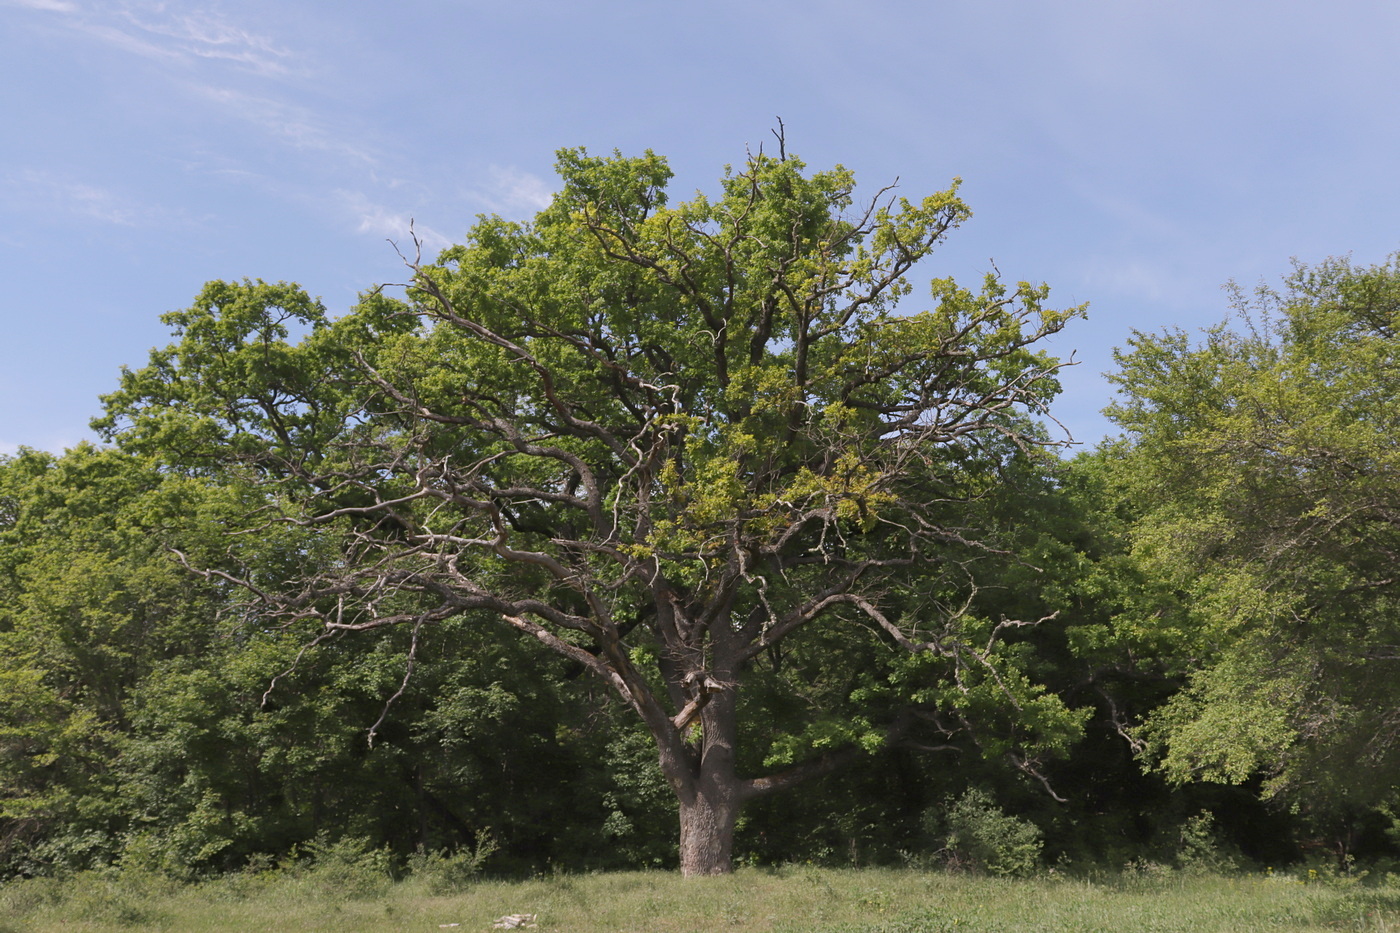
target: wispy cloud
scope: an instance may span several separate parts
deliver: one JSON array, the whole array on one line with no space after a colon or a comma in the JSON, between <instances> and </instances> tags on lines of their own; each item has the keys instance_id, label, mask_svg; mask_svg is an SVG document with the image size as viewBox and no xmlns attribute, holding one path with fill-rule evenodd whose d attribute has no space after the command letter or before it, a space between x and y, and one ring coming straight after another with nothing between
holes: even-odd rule
<instances>
[{"instance_id":1,"label":"wispy cloud","mask_svg":"<svg viewBox=\"0 0 1400 933\"><path fill-rule=\"evenodd\" d=\"M70 24L74 30L122 51L149 59L177 63L187 60L187 56L177 49L152 42L140 35L103 22L81 21Z\"/></svg>"},{"instance_id":2,"label":"wispy cloud","mask_svg":"<svg viewBox=\"0 0 1400 933\"><path fill-rule=\"evenodd\" d=\"M330 153L368 164L373 164L377 161L369 150L338 138L307 108L270 97L251 94L225 87L199 86L192 90L237 117L257 126L296 148Z\"/></svg>"},{"instance_id":3,"label":"wispy cloud","mask_svg":"<svg viewBox=\"0 0 1400 933\"><path fill-rule=\"evenodd\" d=\"M29 212L48 216L61 215L76 216L118 226L134 227L189 221L185 216L161 206L144 203L103 187L42 170L23 170L6 175L0 181L0 197L10 204Z\"/></svg>"},{"instance_id":4,"label":"wispy cloud","mask_svg":"<svg viewBox=\"0 0 1400 933\"><path fill-rule=\"evenodd\" d=\"M228 61L261 74L278 75L289 73L296 57L291 50L280 47L269 38L252 32L230 22L214 11L202 9L170 11L166 3L129 4L121 12L122 18L132 27L165 43L165 48L175 50L180 54L201 58Z\"/></svg>"},{"instance_id":5,"label":"wispy cloud","mask_svg":"<svg viewBox=\"0 0 1400 933\"><path fill-rule=\"evenodd\" d=\"M344 211L352 217L356 233L376 235L395 242L408 256L415 235L426 253L435 253L451 245L451 240L431 227L417 222L408 214L391 209L373 201L361 192L340 190L335 193Z\"/></svg>"},{"instance_id":6,"label":"wispy cloud","mask_svg":"<svg viewBox=\"0 0 1400 933\"><path fill-rule=\"evenodd\" d=\"M1096 294L1130 297L1141 300L1158 301L1173 293L1181 285L1178 277L1162 266L1140 258L1128 256L1115 258L1103 257L1092 258L1081 272L1085 285Z\"/></svg>"},{"instance_id":7,"label":"wispy cloud","mask_svg":"<svg viewBox=\"0 0 1400 933\"><path fill-rule=\"evenodd\" d=\"M492 165L486 171L486 187L469 190L468 196L484 205L487 210L507 216L515 216L534 213L548 206L552 199L553 192L548 184L539 177L515 168Z\"/></svg>"},{"instance_id":8,"label":"wispy cloud","mask_svg":"<svg viewBox=\"0 0 1400 933\"><path fill-rule=\"evenodd\" d=\"M308 95L305 78L315 67L315 53L293 48L265 34L245 27L211 3L147 0L0 0L33 9L49 29L61 30L152 65L178 92L193 99L198 110L241 122L259 131L252 138L265 137L284 151L271 154L279 163L260 174L282 174L290 170L281 160L286 149L316 156L318 179L333 175L362 177L380 165L379 155L317 106L318 97ZM116 223L126 213L119 206L103 211L100 197L91 198L94 214ZM253 175L246 162L232 167ZM244 160L251 156L245 147L236 147ZM359 186L364 183L341 181L337 184Z\"/></svg>"},{"instance_id":9,"label":"wispy cloud","mask_svg":"<svg viewBox=\"0 0 1400 933\"><path fill-rule=\"evenodd\" d=\"M66 13L73 13L78 11L77 4L64 0L6 0L9 4L44 11Z\"/></svg>"},{"instance_id":10,"label":"wispy cloud","mask_svg":"<svg viewBox=\"0 0 1400 933\"><path fill-rule=\"evenodd\" d=\"M126 52L157 60L191 62L200 59L225 61L245 71L268 76L287 75L297 70L296 63L303 58L265 36L243 28L213 9L171 4L154 0L129 0L123 3L79 3L74 0L2 0L7 3L38 11L60 14L66 27Z\"/></svg>"}]
</instances>

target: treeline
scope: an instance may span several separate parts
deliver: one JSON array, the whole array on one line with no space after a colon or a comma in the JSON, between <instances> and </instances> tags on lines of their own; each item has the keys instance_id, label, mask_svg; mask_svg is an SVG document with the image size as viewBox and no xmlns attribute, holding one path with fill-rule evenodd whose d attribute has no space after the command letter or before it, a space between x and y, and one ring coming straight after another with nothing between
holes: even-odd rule
<instances>
[{"instance_id":1,"label":"treeline","mask_svg":"<svg viewBox=\"0 0 1400 933\"><path fill-rule=\"evenodd\" d=\"M247 508L240 490L162 470L127 452L80 446L59 457L26 450L0 466L4 521L0 549L7 599L3 609L3 835L6 872L34 875L134 858L172 872L226 870L348 837L407 853L498 844L491 867L506 872L675 865L675 811L648 738L593 677L487 619L467 618L442 623L423 639L406 683L407 629L345 636L302 653L308 637L250 617L237 587L188 572L172 551L201 566L217 566L227 547L225 531ZM1035 671L1075 708L1095 711L1063 758L1044 769L1049 788L966 741L942 750L888 748L743 817L735 845L739 860L887 863L911 856L931 858L946 845L945 804L975 786L1042 828L1049 853L1099 860L1174 856L1181 825L1208 809L1247 846L1282 856L1291 819L1259 806L1252 791L1193 786L1171 791L1116 729L1174 696L1189 665L1182 628L1121 631L1122 601L1150 600L1149 620L1185 611L1161 593L1124 592L1139 582L1122 547L1107 547L1095 520L1070 504L1097 495L1090 462L1003 504L1041 564L1038 571L1006 561L978 592L990 611L1017 615L1062 613L1021 645L1034 654ZM872 678L897 681L890 646L858 627L806 654L782 659L783 671L801 684L790 723L765 723L765 729L798 731L811 706L855 717L878 704L853 696ZM254 550L272 567L299 559L298 546L270 529Z\"/></svg>"},{"instance_id":2,"label":"treeline","mask_svg":"<svg viewBox=\"0 0 1400 933\"><path fill-rule=\"evenodd\" d=\"M951 194L849 221L850 178L760 156L726 182L727 200L663 211L664 164L563 154L564 194L529 228L488 220L398 302L375 293L337 323L294 286L212 284L192 309L168 316L180 339L105 399L108 445L0 459L0 875L42 875L121 862L184 875L240 869L339 844L410 854L465 851L503 873L690 865L675 826L695 795L666 757L670 739L698 776L719 748L740 776L767 774L782 793L738 782L731 852L737 862L946 863L1013 873L1038 865L1312 860L1341 868L1400 855L1400 446L1400 265L1298 267L1280 289L1237 295L1232 317L1204 335L1140 333L1118 356L1117 438L1067 460L1031 416L1053 392L1054 363L1031 345L1069 320L1043 312L1044 290L1007 291L992 279L979 297L936 282L937 314L900 319L881 297L910 265L916 235L931 248L965 211ZM801 326L753 317L746 382L705 310L692 325L656 311L657 296L703 294L706 264L731 300L746 281ZM748 605L686 642L663 639L667 613L721 599ZM714 660L747 624L755 634L731 670ZM618 516L662 516L646 535L623 541ZM683 354L699 346L712 378L687 384ZM656 429L611 446L610 420ZM524 299L551 304L547 324L531 324ZM787 236L787 246L748 258L751 243ZM672 705L648 720L647 689ZM634 334L606 313L630 308ZM558 292L581 294L577 320Z\"/></svg>"}]
</instances>

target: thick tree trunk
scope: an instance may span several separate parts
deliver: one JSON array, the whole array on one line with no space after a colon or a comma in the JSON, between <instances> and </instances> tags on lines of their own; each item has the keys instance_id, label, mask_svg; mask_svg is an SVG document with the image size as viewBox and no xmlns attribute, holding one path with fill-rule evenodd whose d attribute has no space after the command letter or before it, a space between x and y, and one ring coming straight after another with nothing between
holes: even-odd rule
<instances>
[{"instance_id":1,"label":"thick tree trunk","mask_svg":"<svg viewBox=\"0 0 1400 933\"><path fill-rule=\"evenodd\" d=\"M738 782L731 780L727 782L701 777L693 797L680 800L680 867L684 877L726 874L732 871L732 851L735 827L741 801L738 794Z\"/></svg>"},{"instance_id":2,"label":"thick tree trunk","mask_svg":"<svg viewBox=\"0 0 1400 933\"><path fill-rule=\"evenodd\" d=\"M680 831L679 854L682 874L686 877L726 874L732 871L732 854L735 826L748 784L736 774L737 696L728 667L720 667L714 676L726 687L709 695L698 716L699 742L680 755L662 756L663 772L669 763L674 769L667 774L679 803Z\"/></svg>"}]
</instances>

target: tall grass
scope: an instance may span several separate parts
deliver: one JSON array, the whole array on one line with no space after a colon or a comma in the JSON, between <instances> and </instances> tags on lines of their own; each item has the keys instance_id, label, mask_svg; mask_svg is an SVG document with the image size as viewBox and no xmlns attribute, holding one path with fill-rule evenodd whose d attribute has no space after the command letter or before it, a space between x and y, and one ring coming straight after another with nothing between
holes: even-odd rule
<instances>
[{"instance_id":1,"label":"tall grass","mask_svg":"<svg viewBox=\"0 0 1400 933\"><path fill-rule=\"evenodd\" d=\"M796 866L769 870L745 868L731 877L685 880L668 873L624 873L553 877L522 881L475 880L457 884L428 870L397 883L371 864L352 862L309 869L252 872L184 886L143 871L9 882L0 887L0 930L4 933L154 930L193 933L240 931L370 933L437 930L448 923L463 933L490 930L493 919L508 914L537 913L540 930L576 933L750 931L757 933L962 933L966 931L1034 931L1038 933L1213 933L1229 931L1400 931L1400 878L1369 884L1309 880L1274 874L1214 875L1157 870L1083 878L1048 874L1020 880L908 870L843 870Z\"/></svg>"}]
</instances>

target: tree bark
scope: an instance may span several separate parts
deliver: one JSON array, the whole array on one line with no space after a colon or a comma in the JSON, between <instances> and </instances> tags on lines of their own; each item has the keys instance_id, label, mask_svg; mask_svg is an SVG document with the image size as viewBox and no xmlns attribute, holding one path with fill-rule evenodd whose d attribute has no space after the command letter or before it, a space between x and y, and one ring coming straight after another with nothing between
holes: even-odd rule
<instances>
[{"instance_id":1,"label":"tree bark","mask_svg":"<svg viewBox=\"0 0 1400 933\"><path fill-rule=\"evenodd\" d=\"M722 660L715 675L724 686L711 695L698 714L698 747L692 745L689 766L672 784L677 793L680 822L679 850L682 876L689 877L726 874L732 872L732 850L737 816L746 796L746 782L739 778L736 769L737 717L737 689L733 681L731 667ZM718 654L727 656L727 637L721 635Z\"/></svg>"},{"instance_id":2,"label":"tree bark","mask_svg":"<svg viewBox=\"0 0 1400 933\"><path fill-rule=\"evenodd\" d=\"M741 803L738 792L738 782L701 778L692 797L680 800L680 865L683 877L690 877L729 874L732 870L732 848L736 821Z\"/></svg>"}]
</instances>

